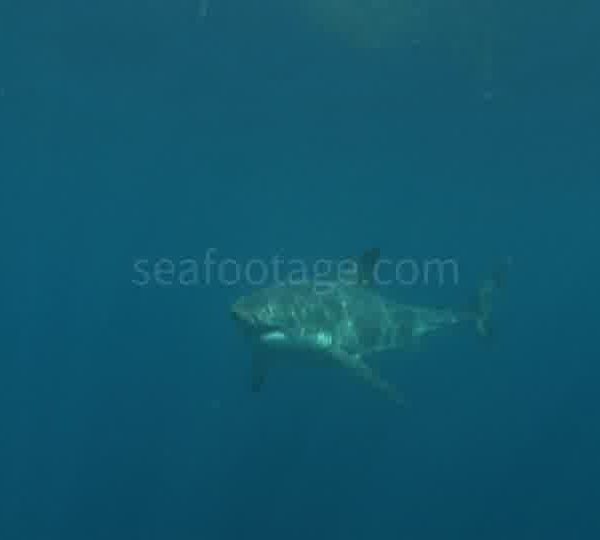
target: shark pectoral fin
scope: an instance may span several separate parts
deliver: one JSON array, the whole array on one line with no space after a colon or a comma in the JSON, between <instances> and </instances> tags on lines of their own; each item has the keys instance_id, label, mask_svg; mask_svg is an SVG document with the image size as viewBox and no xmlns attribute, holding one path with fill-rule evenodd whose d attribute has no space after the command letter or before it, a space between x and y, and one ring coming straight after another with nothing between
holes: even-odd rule
<instances>
[{"instance_id":1,"label":"shark pectoral fin","mask_svg":"<svg viewBox=\"0 0 600 540\"><path fill-rule=\"evenodd\" d=\"M344 367L350 370L373 388L386 396L399 405L404 405L404 400L401 394L392 385L382 378L371 368L363 361L359 355L352 355L342 351L337 351L333 353L337 361Z\"/></svg>"},{"instance_id":2,"label":"shark pectoral fin","mask_svg":"<svg viewBox=\"0 0 600 540\"><path fill-rule=\"evenodd\" d=\"M264 385L266 379L267 369L267 363L265 359L261 355L255 354L252 359L251 384L251 388L253 392L259 392Z\"/></svg>"}]
</instances>

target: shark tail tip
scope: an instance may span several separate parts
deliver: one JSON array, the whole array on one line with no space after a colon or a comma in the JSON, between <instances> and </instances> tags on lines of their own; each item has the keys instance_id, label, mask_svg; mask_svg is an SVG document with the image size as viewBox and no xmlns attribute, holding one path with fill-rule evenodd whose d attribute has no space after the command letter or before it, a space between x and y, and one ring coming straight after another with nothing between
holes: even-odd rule
<instances>
[{"instance_id":1,"label":"shark tail tip","mask_svg":"<svg viewBox=\"0 0 600 540\"><path fill-rule=\"evenodd\" d=\"M493 297L499 289L504 288L508 272L513 263L513 257L507 256L496 269L494 273L487 279L482 284L478 291L476 314L475 313L476 328L479 335L485 338L491 337L493 333L491 322L492 306Z\"/></svg>"}]
</instances>

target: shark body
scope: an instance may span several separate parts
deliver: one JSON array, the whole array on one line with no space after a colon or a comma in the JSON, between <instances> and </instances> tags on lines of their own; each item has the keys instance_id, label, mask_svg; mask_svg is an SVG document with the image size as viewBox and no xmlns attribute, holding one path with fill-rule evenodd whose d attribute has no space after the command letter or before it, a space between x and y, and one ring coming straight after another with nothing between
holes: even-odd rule
<instances>
[{"instance_id":1,"label":"shark body","mask_svg":"<svg viewBox=\"0 0 600 540\"><path fill-rule=\"evenodd\" d=\"M253 348L252 385L254 390L259 390L264 383L267 371L277 365L293 365L338 366L347 369L377 390L397 402L403 401L399 392L373 370L367 361L374 355L385 351L414 349L422 339L443 329L467 321L473 321L481 334L488 334L488 321L491 310L490 297L500 282L496 278L486 281L479 290L477 305L471 310L425 307L396 303L382 296L374 287L370 277L378 252L372 250L363 256L360 271L361 278L352 283L343 282L330 284L326 291L318 291L312 283L289 284L266 287L240 299L232 306L232 315L250 339Z\"/></svg>"}]
</instances>

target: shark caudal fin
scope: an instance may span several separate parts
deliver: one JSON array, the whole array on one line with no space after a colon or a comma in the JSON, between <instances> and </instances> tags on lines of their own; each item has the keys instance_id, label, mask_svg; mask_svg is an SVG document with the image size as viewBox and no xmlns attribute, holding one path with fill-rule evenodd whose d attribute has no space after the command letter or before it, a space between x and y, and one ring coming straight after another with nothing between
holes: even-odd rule
<instances>
[{"instance_id":1,"label":"shark caudal fin","mask_svg":"<svg viewBox=\"0 0 600 540\"><path fill-rule=\"evenodd\" d=\"M499 289L504 287L508 271L512 263L512 257L507 257L491 276L482 283L478 291L474 313L477 331L482 337L490 337L492 334L491 322L492 306L493 298Z\"/></svg>"}]
</instances>

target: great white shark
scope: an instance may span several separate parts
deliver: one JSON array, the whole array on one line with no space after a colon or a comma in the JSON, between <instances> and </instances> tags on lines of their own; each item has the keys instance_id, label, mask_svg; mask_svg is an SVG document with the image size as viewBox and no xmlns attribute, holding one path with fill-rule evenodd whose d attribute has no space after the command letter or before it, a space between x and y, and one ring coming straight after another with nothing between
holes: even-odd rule
<instances>
[{"instance_id":1,"label":"great white shark","mask_svg":"<svg viewBox=\"0 0 600 540\"><path fill-rule=\"evenodd\" d=\"M413 349L425 338L445 328L468 322L474 324L479 335L490 335L490 317L492 310L492 297L504 280L505 265L479 287L475 301L466 309L417 306L394 302L380 294L374 282L374 270L379 258L379 250L374 249L367 252L357 261L355 278L330 283L325 290L311 282L276 285L260 289L237 300L230 309L232 316L250 343L252 350L252 387L256 392L262 388L268 371L275 367L290 365L335 366L353 373L376 390L400 404L404 400L395 387L379 375L370 365L372 355L385 351Z\"/></svg>"}]
</instances>

